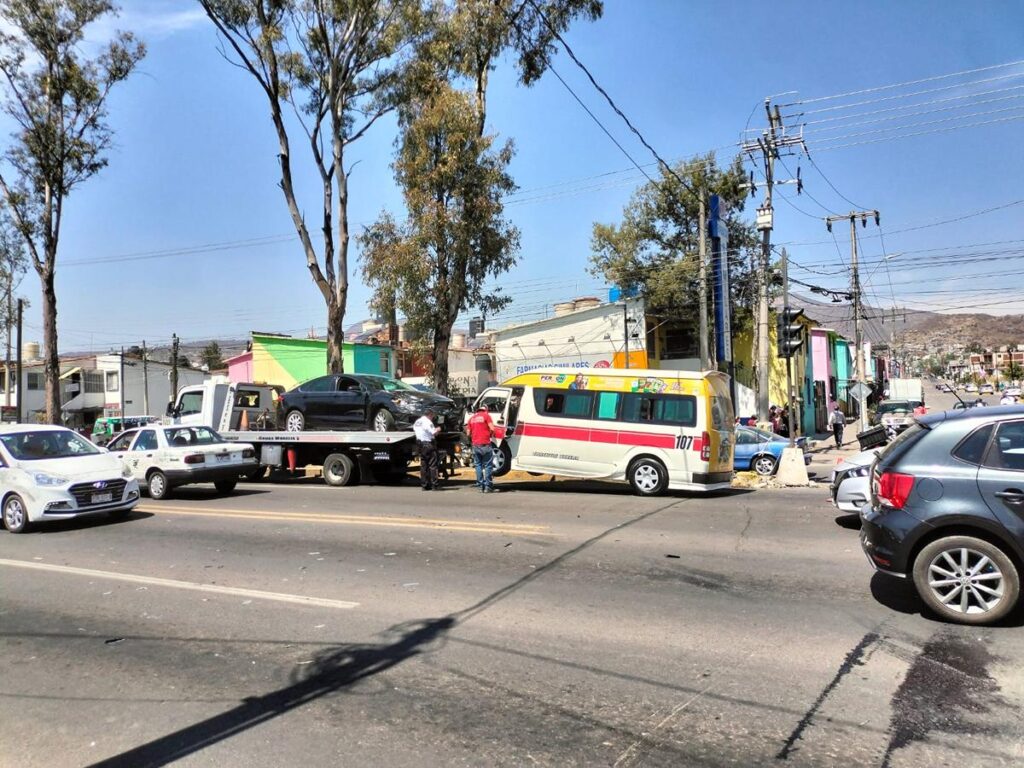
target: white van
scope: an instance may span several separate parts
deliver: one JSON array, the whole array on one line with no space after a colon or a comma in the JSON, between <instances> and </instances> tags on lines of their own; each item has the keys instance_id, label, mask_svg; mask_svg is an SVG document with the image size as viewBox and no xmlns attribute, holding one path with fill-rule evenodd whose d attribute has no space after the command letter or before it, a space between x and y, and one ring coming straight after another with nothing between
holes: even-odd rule
<instances>
[{"instance_id":1,"label":"white van","mask_svg":"<svg viewBox=\"0 0 1024 768\"><path fill-rule=\"evenodd\" d=\"M496 423L495 474L499 476L513 469L572 477L629 481L637 495L656 495L668 489L708 491L730 487L733 472L734 420L727 375L715 371L699 372L636 369L593 369L584 373L544 367L513 377L499 386L487 388L477 398L473 410L484 404Z\"/></svg>"}]
</instances>

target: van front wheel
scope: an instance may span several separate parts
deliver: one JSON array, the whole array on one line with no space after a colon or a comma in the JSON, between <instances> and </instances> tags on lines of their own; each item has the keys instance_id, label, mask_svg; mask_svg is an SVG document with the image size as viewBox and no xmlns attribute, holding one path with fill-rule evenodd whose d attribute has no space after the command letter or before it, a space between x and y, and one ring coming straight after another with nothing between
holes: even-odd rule
<instances>
[{"instance_id":1,"label":"van front wheel","mask_svg":"<svg viewBox=\"0 0 1024 768\"><path fill-rule=\"evenodd\" d=\"M641 496L656 496L663 493L668 483L668 477L666 469L659 461L649 458L641 458L631 464L628 473L628 479L635 493Z\"/></svg>"}]
</instances>

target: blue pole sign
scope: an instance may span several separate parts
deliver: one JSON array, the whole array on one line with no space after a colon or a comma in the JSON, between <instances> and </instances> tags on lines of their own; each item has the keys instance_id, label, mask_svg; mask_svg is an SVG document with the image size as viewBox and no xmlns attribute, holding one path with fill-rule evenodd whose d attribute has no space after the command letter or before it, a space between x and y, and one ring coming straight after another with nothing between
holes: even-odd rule
<instances>
[{"instance_id":1,"label":"blue pole sign","mask_svg":"<svg viewBox=\"0 0 1024 768\"><path fill-rule=\"evenodd\" d=\"M732 370L731 311L728 260L728 229L724 219L727 213L725 204L718 195L710 195L708 226L711 244L712 277L715 324L715 342L717 360L720 366L724 365L731 375Z\"/></svg>"}]
</instances>

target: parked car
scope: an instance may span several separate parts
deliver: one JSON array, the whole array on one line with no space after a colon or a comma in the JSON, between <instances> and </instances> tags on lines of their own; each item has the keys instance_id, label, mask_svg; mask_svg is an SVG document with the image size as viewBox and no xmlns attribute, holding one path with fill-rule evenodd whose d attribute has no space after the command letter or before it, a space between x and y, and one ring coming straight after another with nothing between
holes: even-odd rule
<instances>
[{"instance_id":1,"label":"parked car","mask_svg":"<svg viewBox=\"0 0 1024 768\"><path fill-rule=\"evenodd\" d=\"M995 393L994 385L987 383L981 385L978 390L978 394L982 395L988 394L991 395Z\"/></svg>"},{"instance_id":2,"label":"parked car","mask_svg":"<svg viewBox=\"0 0 1024 768\"><path fill-rule=\"evenodd\" d=\"M775 473L783 451L789 444L789 439L775 434L751 427L735 426L734 471L753 471L762 476L770 476ZM804 450L807 438L801 437L796 440L797 446ZM804 453L805 465L810 463L811 455Z\"/></svg>"},{"instance_id":3,"label":"parked car","mask_svg":"<svg viewBox=\"0 0 1024 768\"><path fill-rule=\"evenodd\" d=\"M462 409L452 400L435 393L421 391L399 380L377 375L355 374L351 375L327 375L310 380L283 394L278 404L287 431L301 431L305 429L342 429L386 431L411 429L412 423L429 408L434 409L435 421L445 431L458 432L462 427Z\"/></svg>"},{"instance_id":4,"label":"parked car","mask_svg":"<svg viewBox=\"0 0 1024 768\"><path fill-rule=\"evenodd\" d=\"M1024 405L942 412L922 417L881 453L872 470L872 502L862 510L861 543L873 568L901 577L910 577L924 602L943 619L969 624L988 624L1006 616L1020 600L1020 573L1024 552Z\"/></svg>"},{"instance_id":5,"label":"parked car","mask_svg":"<svg viewBox=\"0 0 1024 768\"><path fill-rule=\"evenodd\" d=\"M1008 387L1003 394L1013 397L1019 398L1022 397L1022 391L1020 387Z\"/></svg>"},{"instance_id":6,"label":"parked car","mask_svg":"<svg viewBox=\"0 0 1024 768\"><path fill-rule=\"evenodd\" d=\"M139 487L131 472L122 463L71 430L58 426L16 424L0 426L0 492L3 524L10 533L21 533L34 523L102 513L124 518L139 501Z\"/></svg>"},{"instance_id":7,"label":"parked car","mask_svg":"<svg viewBox=\"0 0 1024 768\"><path fill-rule=\"evenodd\" d=\"M830 494L833 504L837 510L847 513L858 513L870 501L870 469L880 450L876 448L843 458L832 470L830 480Z\"/></svg>"},{"instance_id":8,"label":"parked car","mask_svg":"<svg viewBox=\"0 0 1024 768\"><path fill-rule=\"evenodd\" d=\"M977 385L973 384L969 384L965 386L965 391L969 393L976 393L979 391Z\"/></svg>"},{"instance_id":9,"label":"parked car","mask_svg":"<svg viewBox=\"0 0 1024 768\"><path fill-rule=\"evenodd\" d=\"M128 471L132 472L148 490L150 497L157 500L165 498L177 487L188 484L212 482L219 493L230 494L242 475L249 475L259 466L253 446L245 443L227 442L211 428L203 426L154 425L124 432L109 443L108 451L120 460Z\"/></svg>"},{"instance_id":10,"label":"parked car","mask_svg":"<svg viewBox=\"0 0 1024 768\"><path fill-rule=\"evenodd\" d=\"M878 404L872 424L876 426L884 426L889 430L896 433L900 432L910 426L913 422L913 411L917 404L907 400L885 400Z\"/></svg>"}]
</instances>

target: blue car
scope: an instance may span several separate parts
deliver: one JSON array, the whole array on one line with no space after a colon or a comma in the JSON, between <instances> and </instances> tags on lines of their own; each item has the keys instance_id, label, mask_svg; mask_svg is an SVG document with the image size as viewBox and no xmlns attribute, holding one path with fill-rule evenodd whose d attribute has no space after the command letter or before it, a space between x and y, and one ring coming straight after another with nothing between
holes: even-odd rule
<instances>
[{"instance_id":1,"label":"blue car","mask_svg":"<svg viewBox=\"0 0 1024 768\"><path fill-rule=\"evenodd\" d=\"M783 451L789 444L789 439L775 434L751 427L737 426L735 432L734 471L752 471L761 476L770 476L775 473ZM802 450L806 443L806 437L798 437L795 442ZM811 455L804 453L805 465L810 463Z\"/></svg>"}]
</instances>

